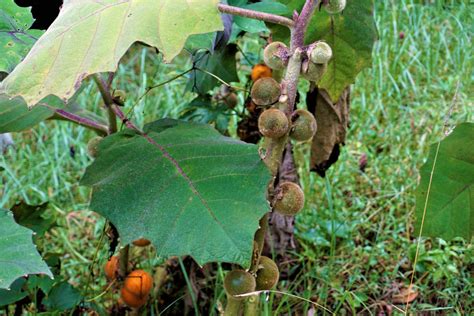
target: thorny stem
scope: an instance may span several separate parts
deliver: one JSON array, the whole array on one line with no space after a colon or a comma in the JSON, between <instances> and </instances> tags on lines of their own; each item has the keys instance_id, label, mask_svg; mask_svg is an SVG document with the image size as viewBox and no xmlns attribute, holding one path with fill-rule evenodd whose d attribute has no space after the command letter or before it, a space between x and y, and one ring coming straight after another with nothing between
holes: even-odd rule
<instances>
[{"instance_id":1,"label":"thorny stem","mask_svg":"<svg viewBox=\"0 0 474 316\"><path fill-rule=\"evenodd\" d=\"M113 134L113 133L117 132L117 123L115 114L113 110L112 111L112 107L114 104L113 97L111 93L110 94L109 86L100 76L96 74L93 78L97 85L102 97L104 101L105 106L108 112L109 124L109 134Z\"/></svg>"},{"instance_id":2,"label":"thorny stem","mask_svg":"<svg viewBox=\"0 0 474 316\"><path fill-rule=\"evenodd\" d=\"M295 25L294 21L288 18L272 14L265 13L257 11L245 9L239 7L231 6L224 4L218 4L218 9L220 12L240 16L250 18L281 25L291 28Z\"/></svg>"}]
</instances>

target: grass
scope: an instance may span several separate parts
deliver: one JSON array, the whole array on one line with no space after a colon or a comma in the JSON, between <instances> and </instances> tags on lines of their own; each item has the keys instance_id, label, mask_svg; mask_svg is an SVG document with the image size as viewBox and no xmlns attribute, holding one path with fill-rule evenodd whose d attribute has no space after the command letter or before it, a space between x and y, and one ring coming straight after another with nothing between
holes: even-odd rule
<instances>
[{"instance_id":1,"label":"grass","mask_svg":"<svg viewBox=\"0 0 474 316\"><path fill-rule=\"evenodd\" d=\"M307 202L306 209L296 218L296 233L302 250L292 255L295 260L280 265L294 277L291 281L283 280L277 289L321 304L337 314L377 314L391 310L396 314L401 314L405 304L391 305L394 295L409 286L416 243L422 243L414 280L414 288L418 295L410 307L410 312L418 314L454 314L467 315L474 312L472 241L455 240L447 242L439 239L417 239L413 232L414 192L418 182L418 170L427 158L429 145L442 138L445 122L450 128L463 121L473 121L472 66L471 47L473 12L464 1L446 1L423 5L413 0L377 1L376 18L380 39L374 50L372 67L359 75L352 91L351 124L346 143L338 162L329 171L325 180L308 172L308 146L297 146L296 155ZM0 206L7 207L22 199L32 204L50 200L48 215L57 218L58 227L52 229L40 246L42 252L60 252L62 256L62 277L83 290L92 272L91 286L85 295L89 298L99 295L106 284L101 270L107 256L107 245L99 242L105 222L103 218L86 210L90 191L77 183L91 159L86 155L86 144L92 133L68 123L47 121L30 131L15 135L16 148L0 158L2 184ZM189 68L183 55L176 64L167 65L147 49L137 48L124 59L115 82L117 88L128 91L127 110L146 91L146 87L163 81ZM161 117L177 117L193 95L183 93L186 82L185 78L180 78L151 92L134 107L134 117L139 124ZM313 307L306 301L277 293L270 293L262 297L263 315L293 314L296 310L309 312ZM83 106L100 114L101 99L91 82L77 100ZM132 253L133 260L149 270L161 262L150 249ZM214 305L223 304L222 281L223 273L220 267L215 281ZM256 61L255 43L250 42L245 45L251 60ZM364 154L369 162L364 173L359 170L359 160ZM99 305L113 301L112 294L108 293L96 300ZM97 248L99 261L92 262ZM239 76L246 76L244 66Z\"/></svg>"}]
</instances>

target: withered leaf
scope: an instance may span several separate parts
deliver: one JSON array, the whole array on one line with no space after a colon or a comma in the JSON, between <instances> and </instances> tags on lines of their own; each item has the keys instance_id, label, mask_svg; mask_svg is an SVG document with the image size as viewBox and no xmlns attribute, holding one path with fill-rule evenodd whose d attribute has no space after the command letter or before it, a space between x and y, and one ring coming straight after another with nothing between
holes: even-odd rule
<instances>
[{"instance_id":1,"label":"withered leaf","mask_svg":"<svg viewBox=\"0 0 474 316\"><path fill-rule=\"evenodd\" d=\"M340 151L340 146L344 145L349 122L350 94L350 87L346 88L336 103L332 102L330 97L326 91L316 87L307 93L307 102L308 110L314 114L317 121L318 127L317 131L312 141L311 156L311 164L310 162L311 171L317 172L323 178L326 172L338 159Z\"/></svg>"}]
</instances>

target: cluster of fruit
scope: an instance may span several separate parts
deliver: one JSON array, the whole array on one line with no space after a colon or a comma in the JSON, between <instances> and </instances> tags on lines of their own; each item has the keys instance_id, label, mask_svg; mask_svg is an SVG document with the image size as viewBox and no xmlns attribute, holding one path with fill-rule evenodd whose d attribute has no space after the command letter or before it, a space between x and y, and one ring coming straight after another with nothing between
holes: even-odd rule
<instances>
[{"instance_id":1,"label":"cluster of fruit","mask_svg":"<svg viewBox=\"0 0 474 316\"><path fill-rule=\"evenodd\" d=\"M148 300L150 292L153 286L153 279L150 274L143 270L134 270L126 275L122 287L120 291L121 295L121 301L132 308L139 308L144 305L145 305ZM105 274L108 280L116 280L119 275L120 263L120 257L116 255L110 258L104 267ZM142 238L133 242L134 246L144 247L150 245L150 241Z\"/></svg>"}]
</instances>

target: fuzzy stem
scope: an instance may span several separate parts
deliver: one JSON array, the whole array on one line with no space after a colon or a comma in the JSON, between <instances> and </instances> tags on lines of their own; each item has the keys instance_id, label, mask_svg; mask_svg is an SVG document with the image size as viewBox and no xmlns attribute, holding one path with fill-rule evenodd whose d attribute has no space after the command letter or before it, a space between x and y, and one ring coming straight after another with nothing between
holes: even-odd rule
<instances>
[{"instance_id":1,"label":"fuzzy stem","mask_svg":"<svg viewBox=\"0 0 474 316\"><path fill-rule=\"evenodd\" d=\"M239 315L243 300L241 299L236 299L229 295L227 295L227 304L223 315L226 316L239 316Z\"/></svg>"},{"instance_id":2,"label":"fuzzy stem","mask_svg":"<svg viewBox=\"0 0 474 316\"><path fill-rule=\"evenodd\" d=\"M231 6L224 4L218 4L218 9L220 12L240 16L255 19L276 24L282 25L291 28L295 25L294 21L288 18L272 14L265 13L257 11L245 9L239 7Z\"/></svg>"},{"instance_id":3,"label":"fuzzy stem","mask_svg":"<svg viewBox=\"0 0 474 316\"><path fill-rule=\"evenodd\" d=\"M291 49L292 53L296 48L301 48L304 44L304 40L307 27L316 8L319 4L321 0L306 0L305 4L300 13L299 16L295 16L295 23L291 37Z\"/></svg>"},{"instance_id":4,"label":"fuzzy stem","mask_svg":"<svg viewBox=\"0 0 474 316\"><path fill-rule=\"evenodd\" d=\"M108 85L100 76L96 74L93 78L97 85L103 99L106 108L108 112L109 124L109 134L113 134L113 133L117 132L117 125L116 116L114 112L111 107L114 105L113 97L109 90Z\"/></svg>"},{"instance_id":5,"label":"fuzzy stem","mask_svg":"<svg viewBox=\"0 0 474 316\"><path fill-rule=\"evenodd\" d=\"M104 125L97 122L91 119L80 116L61 109L57 109L45 104L40 104L51 109L56 113L50 118L53 119L64 120L75 123L79 125L93 130L99 134L99 135L104 136L108 134L108 128Z\"/></svg>"},{"instance_id":6,"label":"fuzzy stem","mask_svg":"<svg viewBox=\"0 0 474 316\"><path fill-rule=\"evenodd\" d=\"M260 308L260 296L258 295L252 295L254 296L250 296L246 301L244 313L245 316L257 316L261 314L259 314Z\"/></svg>"},{"instance_id":7,"label":"fuzzy stem","mask_svg":"<svg viewBox=\"0 0 474 316\"><path fill-rule=\"evenodd\" d=\"M303 55L303 51L301 47L297 47L290 58L288 64L287 71L283 80L283 86L285 87L288 98L287 102L288 106L286 110L286 113L289 117L293 111L295 107L295 103L297 94L298 84L298 80L301 70L302 61Z\"/></svg>"}]
</instances>

